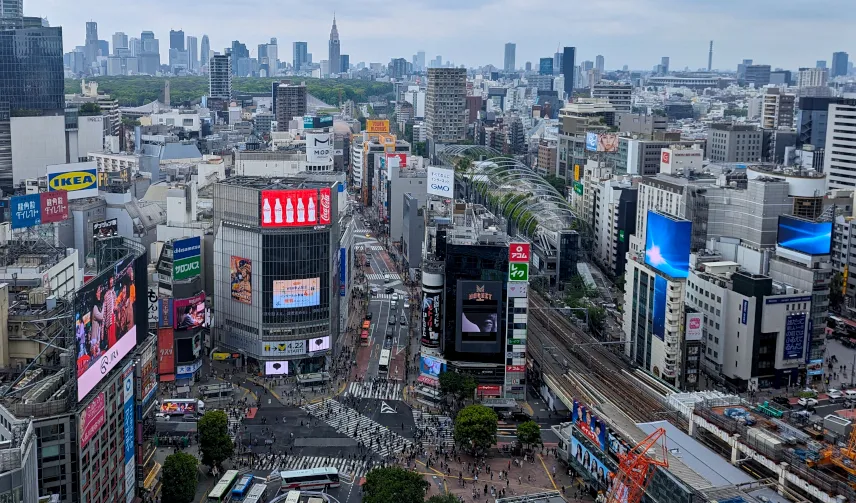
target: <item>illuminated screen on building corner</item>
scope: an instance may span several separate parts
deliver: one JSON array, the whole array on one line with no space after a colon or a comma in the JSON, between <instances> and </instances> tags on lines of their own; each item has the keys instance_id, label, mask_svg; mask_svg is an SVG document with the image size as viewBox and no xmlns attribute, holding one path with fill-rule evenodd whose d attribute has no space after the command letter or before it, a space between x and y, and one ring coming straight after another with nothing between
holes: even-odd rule
<instances>
[{"instance_id":1,"label":"illuminated screen on building corner","mask_svg":"<svg viewBox=\"0 0 856 503\"><path fill-rule=\"evenodd\" d=\"M261 202L260 215L261 227L266 228L289 227L301 227L330 224L332 216L331 188L316 189L261 190Z\"/></svg>"},{"instance_id":2,"label":"illuminated screen on building corner","mask_svg":"<svg viewBox=\"0 0 856 503\"><path fill-rule=\"evenodd\" d=\"M812 222L799 219L789 216L779 216L777 242L781 246L799 252L811 255L825 255L831 253L832 233L832 222Z\"/></svg>"},{"instance_id":3,"label":"illuminated screen on building corner","mask_svg":"<svg viewBox=\"0 0 856 503\"><path fill-rule=\"evenodd\" d=\"M689 258L691 247L692 222L685 220L676 220L649 210L647 218L645 257L645 263L666 275L675 278L687 278L689 270Z\"/></svg>"}]
</instances>

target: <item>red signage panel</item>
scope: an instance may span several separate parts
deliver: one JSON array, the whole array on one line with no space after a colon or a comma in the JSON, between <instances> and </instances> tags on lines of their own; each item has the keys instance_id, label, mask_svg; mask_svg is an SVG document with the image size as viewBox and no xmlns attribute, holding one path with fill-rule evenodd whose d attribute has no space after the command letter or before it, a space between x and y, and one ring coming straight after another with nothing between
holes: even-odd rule
<instances>
[{"instance_id":1,"label":"red signage panel","mask_svg":"<svg viewBox=\"0 0 856 503\"><path fill-rule=\"evenodd\" d=\"M325 225L330 224L332 219L331 215L332 213L331 190L330 188L324 188L320 190L320 224Z\"/></svg>"},{"instance_id":2,"label":"red signage panel","mask_svg":"<svg viewBox=\"0 0 856 503\"><path fill-rule=\"evenodd\" d=\"M506 372L525 372L525 366L523 365L507 365L506 368Z\"/></svg>"},{"instance_id":3,"label":"red signage panel","mask_svg":"<svg viewBox=\"0 0 856 503\"><path fill-rule=\"evenodd\" d=\"M518 263L529 263L530 259L530 243L510 243L509 248L509 262Z\"/></svg>"},{"instance_id":4,"label":"red signage panel","mask_svg":"<svg viewBox=\"0 0 856 503\"><path fill-rule=\"evenodd\" d=\"M392 165L390 164L395 162L394 159L397 159L398 167L403 168L407 166L407 153L394 153L392 154L386 154L386 163L388 168Z\"/></svg>"},{"instance_id":5,"label":"red signage panel","mask_svg":"<svg viewBox=\"0 0 856 503\"><path fill-rule=\"evenodd\" d=\"M262 191L261 212L261 227L301 227L318 225L323 222L319 216L324 208L319 208L319 191L315 189L298 189L294 190L270 190ZM328 191L327 198L327 211L326 218L328 224L330 219L329 196L329 189L325 189Z\"/></svg>"},{"instance_id":6,"label":"red signage panel","mask_svg":"<svg viewBox=\"0 0 856 503\"><path fill-rule=\"evenodd\" d=\"M44 192L40 193L41 224L64 221L69 218L69 213L68 192L64 191L53 191L51 192Z\"/></svg>"},{"instance_id":7,"label":"red signage panel","mask_svg":"<svg viewBox=\"0 0 856 503\"><path fill-rule=\"evenodd\" d=\"M175 370L174 339L174 328L160 328L158 331L158 370L159 374L174 374Z\"/></svg>"},{"instance_id":8,"label":"red signage panel","mask_svg":"<svg viewBox=\"0 0 856 503\"><path fill-rule=\"evenodd\" d=\"M104 393L99 393L93 400L80 414L79 429L79 440L81 448L85 446L95 436L98 431L106 422L106 397Z\"/></svg>"}]
</instances>

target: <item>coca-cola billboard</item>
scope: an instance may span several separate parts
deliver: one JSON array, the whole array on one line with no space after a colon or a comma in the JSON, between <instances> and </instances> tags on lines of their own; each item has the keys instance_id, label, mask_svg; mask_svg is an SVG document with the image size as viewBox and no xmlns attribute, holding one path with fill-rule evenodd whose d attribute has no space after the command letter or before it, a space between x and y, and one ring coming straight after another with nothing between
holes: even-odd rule
<instances>
[{"instance_id":1,"label":"coca-cola billboard","mask_svg":"<svg viewBox=\"0 0 856 503\"><path fill-rule=\"evenodd\" d=\"M329 188L320 189L266 190L261 192L261 199L260 218L262 227L303 227L329 224L331 220L331 192Z\"/></svg>"}]
</instances>

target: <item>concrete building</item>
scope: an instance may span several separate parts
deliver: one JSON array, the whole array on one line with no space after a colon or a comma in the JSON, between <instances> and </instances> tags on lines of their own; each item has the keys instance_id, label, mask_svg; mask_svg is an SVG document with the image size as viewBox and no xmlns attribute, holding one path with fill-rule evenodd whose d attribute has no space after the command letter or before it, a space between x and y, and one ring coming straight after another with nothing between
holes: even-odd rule
<instances>
[{"instance_id":1,"label":"concrete building","mask_svg":"<svg viewBox=\"0 0 856 503\"><path fill-rule=\"evenodd\" d=\"M610 157L614 160L616 174L651 176L659 173L662 167L662 150L672 148L678 149L685 148L704 148L705 140L654 139L636 139L622 135L619 139L619 150ZM662 135L654 134L655 138Z\"/></svg>"},{"instance_id":2,"label":"concrete building","mask_svg":"<svg viewBox=\"0 0 856 503\"><path fill-rule=\"evenodd\" d=\"M636 135L644 139L652 139L657 132L665 132L667 127L668 121L666 117L659 115L653 115L629 113L616 113L616 120L619 133L626 133L632 135Z\"/></svg>"},{"instance_id":3,"label":"concrete building","mask_svg":"<svg viewBox=\"0 0 856 503\"><path fill-rule=\"evenodd\" d=\"M538 152L535 169L543 176L556 176L558 160L557 153L558 141L555 139L540 139L538 145Z\"/></svg>"},{"instance_id":4,"label":"concrete building","mask_svg":"<svg viewBox=\"0 0 856 503\"><path fill-rule=\"evenodd\" d=\"M745 80L747 84L753 84L756 88L760 88L769 84L770 82L770 77L771 69L770 65L748 65L746 67Z\"/></svg>"},{"instance_id":5,"label":"concrete building","mask_svg":"<svg viewBox=\"0 0 856 503\"><path fill-rule=\"evenodd\" d=\"M843 98L800 97L796 125L798 135L797 140L797 147L802 148L806 145L812 145L816 151L825 149L826 143L828 119L830 105L834 103L839 104L843 102Z\"/></svg>"},{"instance_id":6,"label":"concrete building","mask_svg":"<svg viewBox=\"0 0 856 503\"><path fill-rule=\"evenodd\" d=\"M618 84L601 82L592 86L591 91L592 98L604 99L608 102L613 105L616 113L629 113L632 109L632 86L629 84Z\"/></svg>"},{"instance_id":7,"label":"concrete building","mask_svg":"<svg viewBox=\"0 0 856 503\"><path fill-rule=\"evenodd\" d=\"M611 276L616 278L624 276L630 237L635 233L636 215L637 189L632 179L626 178L605 180L597 185L597 203L594 212L595 231L594 244L596 251L595 260L602 265Z\"/></svg>"},{"instance_id":8,"label":"concrete building","mask_svg":"<svg viewBox=\"0 0 856 503\"><path fill-rule=\"evenodd\" d=\"M761 120L761 127L764 129L793 128L794 120L794 114L796 95L783 93L779 88L767 88L763 96L763 106Z\"/></svg>"},{"instance_id":9,"label":"concrete building","mask_svg":"<svg viewBox=\"0 0 856 503\"><path fill-rule=\"evenodd\" d=\"M824 163L823 171L827 174L828 189L856 189L856 166L853 162L852 156L856 155L856 97L847 96L842 101L829 103Z\"/></svg>"},{"instance_id":10,"label":"concrete building","mask_svg":"<svg viewBox=\"0 0 856 503\"><path fill-rule=\"evenodd\" d=\"M613 105L603 100L580 99L572 103L566 104L559 112L558 165L557 177L571 181L574 174L573 166L586 164L585 141L587 132L606 132L615 120L615 109Z\"/></svg>"},{"instance_id":11,"label":"concrete building","mask_svg":"<svg viewBox=\"0 0 856 503\"><path fill-rule=\"evenodd\" d=\"M800 68L797 77L797 87L801 88L808 87L825 87L828 83L828 69L824 68Z\"/></svg>"},{"instance_id":12,"label":"concrete building","mask_svg":"<svg viewBox=\"0 0 856 503\"><path fill-rule=\"evenodd\" d=\"M434 143L455 143L466 138L466 68L429 68L428 77L425 120L428 140Z\"/></svg>"},{"instance_id":13,"label":"concrete building","mask_svg":"<svg viewBox=\"0 0 856 503\"><path fill-rule=\"evenodd\" d=\"M505 72L514 72L516 68L515 62L516 58L516 43L505 43L504 64L503 68Z\"/></svg>"},{"instance_id":14,"label":"concrete building","mask_svg":"<svg viewBox=\"0 0 856 503\"><path fill-rule=\"evenodd\" d=\"M758 162L762 156L762 132L754 126L733 124L714 124L710 126L707 147L707 156L711 162Z\"/></svg>"},{"instance_id":15,"label":"concrete building","mask_svg":"<svg viewBox=\"0 0 856 503\"><path fill-rule=\"evenodd\" d=\"M423 213L426 205L427 197L420 199L406 192L402 197L401 239L400 239L404 269L408 271L410 277L416 277L416 269L421 268L423 242L425 230L425 221Z\"/></svg>"},{"instance_id":16,"label":"concrete building","mask_svg":"<svg viewBox=\"0 0 856 503\"><path fill-rule=\"evenodd\" d=\"M275 110L277 125L277 131L288 131L290 122L297 117L303 117L307 112L307 93L305 84L294 84L283 80L276 88Z\"/></svg>"},{"instance_id":17,"label":"concrete building","mask_svg":"<svg viewBox=\"0 0 856 503\"><path fill-rule=\"evenodd\" d=\"M232 77L231 58L229 54L219 55L215 55L210 59L208 72L209 74L209 97L228 101L231 99L232 87Z\"/></svg>"}]
</instances>

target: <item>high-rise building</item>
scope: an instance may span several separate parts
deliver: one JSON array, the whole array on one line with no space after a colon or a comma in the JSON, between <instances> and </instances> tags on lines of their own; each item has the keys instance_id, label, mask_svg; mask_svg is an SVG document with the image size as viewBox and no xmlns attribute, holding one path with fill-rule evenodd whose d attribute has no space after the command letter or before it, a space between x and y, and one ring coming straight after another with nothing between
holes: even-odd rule
<instances>
[{"instance_id":1,"label":"high-rise building","mask_svg":"<svg viewBox=\"0 0 856 503\"><path fill-rule=\"evenodd\" d=\"M539 75L548 75L553 76L554 66L553 68L554 59L550 57L545 58L540 58L539 63Z\"/></svg>"},{"instance_id":2,"label":"high-rise building","mask_svg":"<svg viewBox=\"0 0 856 503\"><path fill-rule=\"evenodd\" d=\"M575 69L576 65L575 60L575 47L564 47L561 62L561 72L564 78L564 93L570 102L573 98L573 94L575 78Z\"/></svg>"},{"instance_id":3,"label":"high-rise building","mask_svg":"<svg viewBox=\"0 0 856 503\"><path fill-rule=\"evenodd\" d=\"M839 103L829 103L826 141L823 172L827 175L827 189L856 190L856 167L852 160L856 155L856 124L856 103L856 99L842 99Z\"/></svg>"},{"instance_id":4,"label":"high-rise building","mask_svg":"<svg viewBox=\"0 0 856 503\"><path fill-rule=\"evenodd\" d=\"M770 130L775 130L781 127L790 129L793 127L796 95L790 94L786 94L781 92L779 88L767 88L766 92L763 96L762 115L762 128Z\"/></svg>"},{"instance_id":5,"label":"high-rise building","mask_svg":"<svg viewBox=\"0 0 856 503\"><path fill-rule=\"evenodd\" d=\"M139 70L141 74L155 75L158 73L160 65L159 42L154 36L153 32L149 31L143 31L140 38L141 46L141 51L138 56Z\"/></svg>"},{"instance_id":6,"label":"high-rise building","mask_svg":"<svg viewBox=\"0 0 856 503\"><path fill-rule=\"evenodd\" d=\"M668 57L662 57L660 67L661 65L662 73L666 76L669 72L670 62L670 58Z\"/></svg>"},{"instance_id":7,"label":"high-rise building","mask_svg":"<svg viewBox=\"0 0 856 503\"><path fill-rule=\"evenodd\" d=\"M349 55L347 54L342 54L340 57L340 68L341 72L339 73L345 73L349 71L350 65ZM406 70L405 73L407 73Z\"/></svg>"},{"instance_id":8,"label":"high-rise building","mask_svg":"<svg viewBox=\"0 0 856 503\"><path fill-rule=\"evenodd\" d=\"M287 81L282 81L276 88L276 107L275 112L277 124L277 131L288 131L290 121L297 117L303 117L307 112L307 92L305 84L294 84Z\"/></svg>"},{"instance_id":9,"label":"high-rise building","mask_svg":"<svg viewBox=\"0 0 856 503\"><path fill-rule=\"evenodd\" d=\"M433 68L428 70L428 79L426 99L426 125L428 138L434 143L453 143L465 139L466 129L466 68Z\"/></svg>"},{"instance_id":10,"label":"high-rise building","mask_svg":"<svg viewBox=\"0 0 856 503\"><path fill-rule=\"evenodd\" d=\"M121 32L117 32L113 34L112 39L113 50L112 54L118 56L121 49L129 49L128 41L128 37L125 33Z\"/></svg>"},{"instance_id":11,"label":"high-rise building","mask_svg":"<svg viewBox=\"0 0 856 503\"><path fill-rule=\"evenodd\" d=\"M232 82L231 57L227 54L215 55L210 59L209 66L209 97L225 100L231 100Z\"/></svg>"},{"instance_id":12,"label":"high-rise building","mask_svg":"<svg viewBox=\"0 0 856 503\"><path fill-rule=\"evenodd\" d=\"M826 69L827 67L827 62L824 60L817 60L816 63L816 68Z\"/></svg>"},{"instance_id":13,"label":"high-rise building","mask_svg":"<svg viewBox=\"0 0 856 503\"><path fill-rule=\"evenodd\" d=\"M294 72L297 72L303 69L304 65L306 65L309 61L307 54L308 52L308 43L303 41L298 41L293 43L293 61L292 63Z\"/></svg>"},{"instance_id":14,"label":"high-rise building","mask_svg":"<svg viewBox=\"0 0 856 503\"><path fill-rule=\"evenodd\" d=\"M553 65L554 75L562 74L563 62L563 52L555 52L553 59Z\"/></svg>"},{"instance_id":15,"label":"high-rise building","mask_svg":"<svg viewBox=\"0 0 856 503\"><path fill-rule=\"evenodd\" d=\"M759 162L762 154L762 132L756 126L750 125L724 124L714 124L710 126L707 148L707 156L711 162L723 163L744 162Z\"/></svg>"},{"instance_id":16,"label":"high-rise building","mask_svg":"<svg viewBox=\"0 0 856 503\"><path fill-rule=\"evenodd\" d=\"M416 58L416 64L414 70L422 72L426 71L426 55L425 51L417 51Z\"/></svg>"},{"instance_id":17,"label":"high-rise building","mask_svg":"<svg viewBox=\"0 0 856 503\"><path fill-rule=\"evenodd\" d=\"M97 22L86 22L85 41L84 49L85 65L86 71L89 72L92 64L95 62L98 54L98 37Z\"/></svg>"},{"instance_id":18,"label":"high-rise building","mask_svg":"<svg viewBox=\"0 0 856 503\"><path fill-rule=\"evenodd\" d=\"M206 66L209 64L210 54L210 43L209 39L207 35L203 35L201 40L200 51L200 58L201 66Z\"/></svg>"},{"instance_id":19,"label":"high-rise building","mask_svg":"<svg viewBox=\"0 0 856 503\"><path fill-rule=\"evenodd\" d=\"M828 85L828 70L824 68L800 68L797 77L797 86L801 88L810 87L820 87Z\"/></svg>"},{"instance_id":20,"label":"high-rise building","mask_svg":"<svg viewBox=\"0 0 856 503\"><path fill-rule=\"evenodd\" d=\"M328 59L329 65L329 75L337 74L341 73L341 59L339 34L337 29L336 20L334 15L329 41L329 55Z\"/></svg>"},{"instance_id":21,"label":"high-rise building","mask_svg":"<svg viewBox=\"0 0 856 503\"><path fill-rule=\"evenodd\" d=\"M747 84L754 84L755 88L759 88L768 85L770 82L771 65L747 65L745 72L745 80Z\"/></svg>"},{"instance_id":22,"label":"high-rise building","mask_svg":"<svg viewBox=\"0 0 856 503\"><path fill-rule=\"evenodd\" d=\"M0 19L19 19L23 17L23 0L0 0Z\"/></svg>"},{"instance_id":23,"label":"high-rise building","mask_svg":"<svg viewBox=\"0 0 856 503\"><path fill-rule=\"evenodd\" d=\"M180 51L185 51L185 35L183 30L170 30L170 49L176 49Z\"/></svg>"},{"instance_id":24,"label":"high-rise building","mask_svg":"<svg viewBox=\"0 0 856 503\"><path fill-rule=\"evenodd\" d=\"M504 66L504 71L509 72L513 72L516 68L515 64L516 54L516 43L505 43Z\"/></svg>"},{"instance_id":25,"label":"high-rise building","mask_svg":"<svg viewBox=\"0 0 856 503\"><path fill-rule=\"evenodd\" d=\"M834 52L832 57L832 61L831 76L834 78L838 76L846 76L848 73L848 53L844 52Z\"/></svg>"},{"instance_id":26,"label":"high-rise building","mask_svg":"<svg viewBox=\"0 0 856 503\"><path fill-rule=\"evenodd\" d=\"M272 37L267 47L267 54L269 69L269 75L275 75L279 67L278 50L278 45L276 37Z\"/></svg>"},{"instance_id":27,"label":"high-rise building","mask_svg":"<svg viewBox=\"0 0 856 503\"><path fill-rule=\"evenodd\" d=\"M199 64L198 41L197 37L193 36L187 36L187 46L188 69L192 71L199 71Z\"/></svg>"},{"instance_id":28,"label":"high-rise building","mask_svg":"<svg viewBox=\"0 0 856 503\"><path fill-rule=\"evenodd\" d=\"M595 61L595 69L600 73L598 74L603 75L605 67L605 61L604 56L600 55L597 55Z\"/></svg>"},{"instance_id":29,"label":"high-rise building","mask_svg":"<svg viewBox=\"0 0 856 503\"><path fill-rule=\"evenodd\" d=\"M713 40L710 41L708 59L707 71L710 72L712 71L712 67L713 49Z\"/></svg>"},{"instance_id":30,"label":"high-rise building","mask_svg":"<svg viewBox=\"0 0 856 503\"><path fill-rule=\"evenodd\" d=\"M799 109L796 122L797 135L797 147L801 148L807 144L812 145L815 151L819 151L825 149L826 144L828 120L830 104L835 103L842 103L843 98L827 97L807 97L801 96L799 100Z\"/></svg>"}]
</instances>

